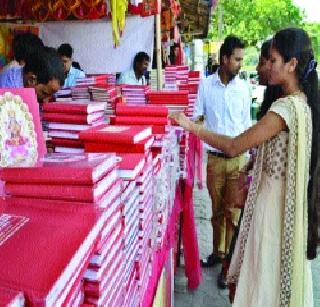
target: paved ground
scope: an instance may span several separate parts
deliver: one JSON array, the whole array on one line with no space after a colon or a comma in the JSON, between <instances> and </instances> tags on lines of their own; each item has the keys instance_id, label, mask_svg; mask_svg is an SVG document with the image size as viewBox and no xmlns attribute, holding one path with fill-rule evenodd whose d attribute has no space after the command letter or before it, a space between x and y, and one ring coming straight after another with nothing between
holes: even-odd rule
<instances>
[{"instance_id":1,"label":"paved ground","mask_svg":"<svg viewBox=\"0 0 320 307\"><path fill-rule=\"evenodd\" d=\"M225 290L219 290L216 285L217 276L220 271L220 266L215 267L215 268L203 270L203 282L197 290L193 291L186 291L186 281L184 277L183 269L179 270L175 278L176 283L175 300L175 307L231 307L228 298L228 292ZM205 257L212 252L212 230L210 220L211 213L209 196L206 188L199 190L195 185L194 192L194 197L195 215L198 234L198 238L201 258ZM320 255L312 264L314 292L314 307L320 307Z\"/></svg>"}]
</instances>

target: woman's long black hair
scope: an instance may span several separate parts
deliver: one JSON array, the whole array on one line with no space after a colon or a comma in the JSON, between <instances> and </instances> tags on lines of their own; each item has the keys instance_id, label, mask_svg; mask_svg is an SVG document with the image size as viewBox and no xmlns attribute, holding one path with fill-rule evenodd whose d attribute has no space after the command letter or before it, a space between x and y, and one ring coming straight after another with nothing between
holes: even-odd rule
<instances>
[{"instance_id":1,"label":"woman's long black hair","mask_svg":"<svg viewBox=\"0 0 320 307\"><path fill-rule=\"evenodd\" d=\"M298 62L296 72L300 85L301 89L305 94L312 113L312 124L313 128L310 173L310 178L308 186L308 249L307 253L308 259L315 259L317 254L318 231L317 209L318 205L316 201L317 197L313 194L317 192L316 167L317 167L318 149L319 127L318 83L318 77L314 60L314 55L310 38L304 30L297 28L290 28L279 31L273 38L272 47L276 49L287 63L292 58L296 58Z\"/></svg>"}]
</instances>

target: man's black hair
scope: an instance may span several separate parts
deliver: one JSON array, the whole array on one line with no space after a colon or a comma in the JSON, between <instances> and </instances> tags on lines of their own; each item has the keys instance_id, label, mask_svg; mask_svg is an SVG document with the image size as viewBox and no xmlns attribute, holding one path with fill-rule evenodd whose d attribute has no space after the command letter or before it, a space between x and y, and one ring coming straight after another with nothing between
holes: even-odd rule
<instances>
[{"instance_id":1,"label":"man's black hair","mask_svg":"<svg viewBox=\"0 0 320 307\"><path fill-rule=\"evenodd\" d=\"M150 62L150 58L148 54L144 52L139 52L135 55L133 63L133 69L136 70L136 67L137 63L140 63L146 60L146 61Z\"/></svg>"},{"instance_id":2,"label":"man's black hair","mask_svg":"<svg viewBox=\"0 0 320 307\"><path fill-rule=\"evenodd\" d=\"M31 72L37 76L37 82L41 84L48 84L48 82L54 79L58 80L62 86L65 78L64 73L63 63L55 48L46 47L31 55L26 61L26 63L23 69L25 73Z\"/></svg>"},{"instance_id":3,"label":"man's black hair","mask_svg":"<svg viewBox=\"0 0 320 307\"><path fill-rule=\"evenodd\" d=\"M233 35L230 35L226 37L223 44L221 45L220 50L220 64L222 64L222 60L223 56L227 56L229 58L233 53L236 48L243 49L245 48L245 45L243 41L239 38Z\"/></svg>"},{"instance_id":4,"label":"man's black hair","mask_svg":"<svg viewBox=\"0 0 320 307\"><path fill-rule=\"evenodd\" d=\"M70 44L66 43L62 43L64 44L61 44L57 50L59 55L62 56L69 57L67 58L72 58L73 50Z\"/></svg>"},{"instance_id":5,"label":"man's black hair","mask_svg":"<svg viewBox=\"0 0 320 307\"><path fill-rule=\"evenodd\" d=\"M22 61L26 61L26 59L39 49L43 48L45 46L44 45L41 39L36 35L30 32L25 32L27 33L19 33L14 36L13 43L13 51L15 60L19 62Z\"/></svg>"}]
</instances>

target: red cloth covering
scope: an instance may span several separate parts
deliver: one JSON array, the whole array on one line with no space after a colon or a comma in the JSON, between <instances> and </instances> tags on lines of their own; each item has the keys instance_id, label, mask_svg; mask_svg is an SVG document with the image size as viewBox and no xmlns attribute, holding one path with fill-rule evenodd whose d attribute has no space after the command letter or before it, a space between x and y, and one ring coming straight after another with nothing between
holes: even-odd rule
<instances>
[{"instance_id":1,"label":"red cloth covering","mask_svg":"<svg viewBox=\"0 0 320 307\"><path fill-rule=\"evenodd\" d=\"M202 279L202 273L200 265L199 252L194 214L193 197L193 192L195 169L195 153L198 140L199 139L192 134L189 134L189 149L186 160L187 166L187 177L184 182L183 193L183 214L182 237L184 248L185 270L186 275L188 279L188 286L190 289L194 289L198 287Z\"/></svg>"}]
</instances>

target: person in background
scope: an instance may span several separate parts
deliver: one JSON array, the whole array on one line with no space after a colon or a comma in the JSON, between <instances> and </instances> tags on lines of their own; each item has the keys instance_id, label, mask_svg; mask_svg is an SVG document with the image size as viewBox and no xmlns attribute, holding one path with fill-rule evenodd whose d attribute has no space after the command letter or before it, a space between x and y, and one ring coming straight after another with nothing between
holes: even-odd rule
<instances>
[{"instance_id":1,"label":"person in background","mask_svg":"<svg viewBox=\"0 0 320 307\"><path fill-rule=\"evenodd\" d=\"M26 33L19 33L14 36L12 48L13 50L14 59L4 67L0 72L0 78L4 78L7 73L7 69L10 69L10 73L11 75L15 74L20 75L21 69L25 64L27 59L36 52L40 49L44 49L44 45L41 39L36 35L27 31ZM31 83L33 78L34 80L34 76L30 76L31 80L30 81Z\"/></svg>"},{"instance_id":2,"label":"person in background","mask_svg":"<svg viewBox=\"0 0 320 307\"><path fill-rule=\"evenodd\" d=\"M182 113L173 113L170 117L176 120L178 124L196 135L205 142L225 152L230 156L234 157L258 145L257 159L254 166L252 182L250 186L237 241L228 274L228 281L237 285L233 307L258 307L271 306L314 307L311 265L310 260L317 257L317 249L318 237L316 220L314 216L312 194L316 185L314 169L318 162L318 146L317 142L319 133L318 102L318 84L317 65L309 36L303 29L289 28L278 31L273 38L270 56L270 85L281 85L283 96L272 104L265 116L252 127L235 137L214 133L191 121Z\"/></svg>"},{"instance_id":3,"label":"person in background","mask_svg":"<svg viewBox=\"0 0 320 307\"><path fill-rule=\"evenodd\" d=\"M70 44L66 43L62 43L57 50L63 62L65 75L64 87L68 87L73 86L76 84L76 80L80 78L85 78L85 73L81 70L77 68L72 65L72 60L73 50Z\"/></svg>"},{"instance_id":4,"label":"person in background","mask_svg":"<svg viewBox=\"0 0 320 307\"><path fill-rule=\"evenodd\" d=\"M243 60L244 52L244 44L238 37L232 36L227 36L220 49L220 65L217 71L207 78L202 80L199 87L198 96L193 117L197 121L204 119L205 127L210 131L217 133L221 133L233 137L241 133L251 126L251 122L250 111L251 101L247 84L242 80L238 76ZM211 146L207 146L208 159L207 166L207 186L212 203L213 250L213 252L205 259L201 260L202 267L210 267L218 263L222 262L229 251L229 247L233 236L233 229L238 223L241 210L237 208L238 204L236 203L240 197L238 183L240 172L246 166L247 160L247 154L242 154L236 157L231 157L226 153L219 149ZM218 286L221 288L227 288L226 278L223 268L218 278Z\"/></svg>"},{"instance_id":5,"label":"person in background","mask_svg":"<svg viewBox=\"0 0 320 307\"><path fill-rule=\"evenodd\" d=\"M28 32L26 33L22 33L15 35L13 42L13 48L14 58L17 63L22 66L24 66L26 62L26 58L27 59L38 50L44 48L44 45L42 40L36 35L32 33Z\"/></svg>"},{"instance_id":6,"label":"person in background","mask_svg":"<svg viewBox=\"0 0 320 307\"><path fill-rule=\"evenodd\" d=\"M135 55L133 63L133 69L125 72L121 73L120 78L118 83L120 84L139 85L147 85L147 82L145 77L145 73L147 72L150 61L150 58L148 54L144 52L140 52Z\"/></svg>"},{"instance_id":7,"label":"person in background","mask_svg":"<svg viewBox=\"0 0 320 307\"><path fill-rule=\"evenodd\" d=\"M44 101L51 98L54 93L58 91L61 85L64 81L64 75L63 64L59 56L54 48L45 47L38 50L27 57L24 66L14 66L6 69L4 72L0 73L0 88L13 88L32 87L35 88L39 103Z\"/></svg>"}]
</instances>

